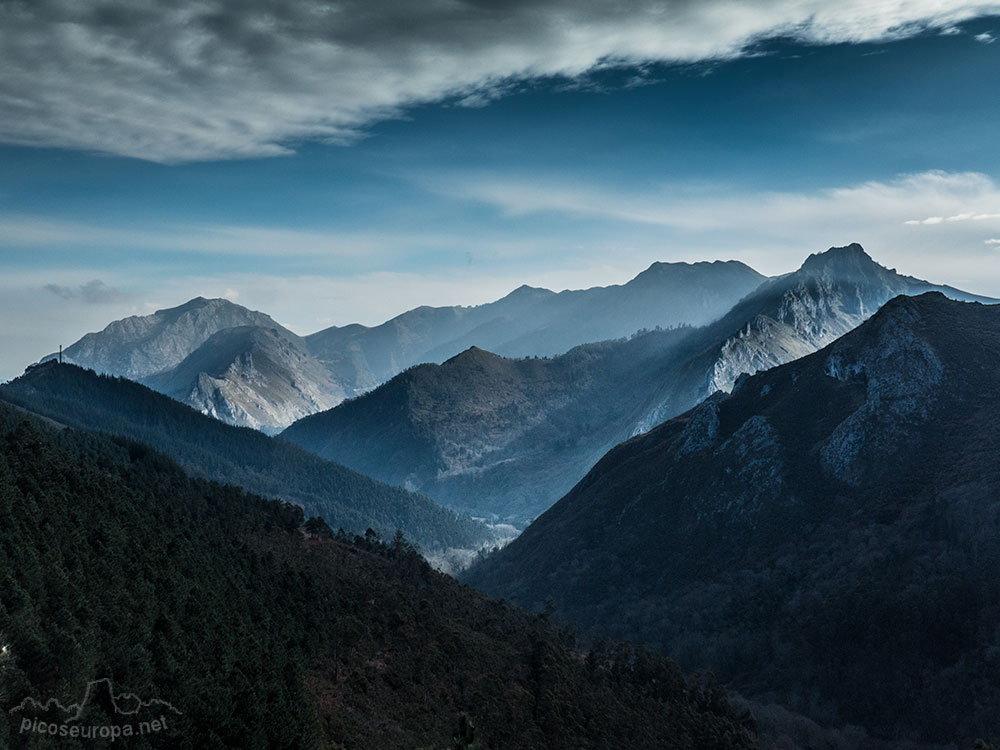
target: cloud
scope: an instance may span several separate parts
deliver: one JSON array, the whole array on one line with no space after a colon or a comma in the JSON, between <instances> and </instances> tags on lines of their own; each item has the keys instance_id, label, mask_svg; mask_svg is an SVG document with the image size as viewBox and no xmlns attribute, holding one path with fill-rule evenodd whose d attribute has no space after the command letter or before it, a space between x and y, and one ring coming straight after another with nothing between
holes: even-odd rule
<instances>
[{"instance_id":1,"label":"cloud","mask_svg":"<svg viewBox=\"0 0 1000 750\"><path fill-rule=\"evenodd\" d=\"M659 247L660 259L690 260L734 257L768 274L778 274L793 269L807 253L858 240L886 265L897 265L905 273L932 278L993 296L1000 294L1000 269L982 242L1000 231L1000 185L985 174L929 171L884 180L802 192L767 192L734 194L726 186L669 184L643 192L610 190L599 184L546 180L530 177L499 179L492 176L438 175L425 180L427 187L457 199L462 197L490 205L513 226L538 214L571 218L581 233L610 234L606 227L617 225L618 246L606 244L604 252L652 260L650 252Z\"/></svg>"},{"instance_id":2,"label":"cloud","mask_svg":"<svg viewBox=\"0 0 1000 750\"><path fill-rule=\"evenodd\" d=\"M994 238L989 239L985 240L985 244L994 246L999 245L1000 245L1000 239Z\"/></svg>"},{"instance_id":3,"label":"cloud","mask_svg":"<svg viewBox=\"0 0 1000 750\"><path fill-rule=\"evenodd\" d=\"M989 222L1000 218L992 209L1000 204L1000 188L989 176L978 173L950 173L936 170L900 176L890 181L870 181L851 186L820 190L810 193L777 192L731 195L710 186L664 185L656 190L639 193L612 192L593 186L531 178L495 178L483 175L469 177L444 175L427 177L422 182L430 189L449 196L490 204L510 217L544 213L563 213L589 219L611 219L627 223L648 224L690 231L749 228L822 226L831 221L934 225L968 220ZM909 218L922 208L938 212L923 219Z\"/></svg>"},{"instance_id":4,"label":"cloud","mask_svg":"<svg viewBox=\"0 0 1000 750\"><path fill-rule=\"evenodd\" d=\"M133 295L108 286L102 280L96 279L75 287L64 286L55 284L45 284L44 289L49 292L64 300L79 300L90 305L104 305L128 302L133 299Z\"/></svg>"},{"instance_id":5,"label":"cloud","mask_svg":"<svg viewBox=\"0 0 1000 750\"><path fill-rule=\"evenodd\" d=\"M99 223L71 221L56 217L15 214L0 214L0 247L23 248L35 247L74 248L121 248L201 255L230 255L266 257L318 257L361 260L375 256L390 257L408 240L433 245L446 245L456 240L445 235L424 234L417 238L385 231L353 232L298 229L292 227L215 224L173 224L124 229Z\"/></svg>"},{"instance_id":6,"label":"cloud","mask_svg":"<svg viewBox=\"0 0 1000 750\"><path fill-rule=\"evenodd\" d=\"M976 35L973 38L977 41L984 44L991 44L995 42L996 38L992 34L984 32Z\"/></svg>"},{"instance_id":7,"label":"cloud","mask_svg":"<svg viewBox=\"0 0 1000 750\"><path fill-rule=\"evenodd\" d=\"M929 217L921 220L913 219L903 222L907 225L929 225L938 224L944 222L969 221L969 220L980 221L1000 218L1000 213L979 213L966 212L948 217L935 216Z\"/></svg>"},{"instance_id":8,"label":"cloud","mask_svg":"<svg viewBox=\"0 0 1000 750\"><path fill-rule=\"evenodd\" d=\"M91 150L164 162L285 155L303 138L345 142L357 137L373 121L398 116L406 106L450 97L469 106L483 105L520 80L554 76L570 78L609 65L714 60L740 56L764 37L782 35L810 43L861 42L900 38L929 28L945 30L971 18L1000 12L1000 3L929 0L844 0L835 4L822 0L629 0L623 4L587 0L433 0L406 4L393 0L184 0L170 4L151 0L0 0L0 142Z\"/></svg>"}]
</instances>

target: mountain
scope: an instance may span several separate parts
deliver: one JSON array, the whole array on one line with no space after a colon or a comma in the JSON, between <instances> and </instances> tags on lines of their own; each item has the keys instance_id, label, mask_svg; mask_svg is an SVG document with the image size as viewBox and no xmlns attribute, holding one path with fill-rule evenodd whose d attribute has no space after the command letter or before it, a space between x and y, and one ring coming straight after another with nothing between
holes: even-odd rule
<instances>
[{"instance_id":1,"label":"mountain","mask_svg":"<svg viewBox=\"0 0 1000 750\"><path fill-rule=\"evenodd\" d=\"M419 307L373 328L357 325L329 328L306 337L310 351L330 368L338 382L353 384L356 394L366 392L414 364L440 363L473 346L511 357L559 355L580 344L627 336L641 329L706 324L724 314L736 302L761 284L766 278L742 263L717 261L693 263L655 263L626 284L559 292L524 285L496 302L472 307Z\"/></svg>"},{"instance_id":2,"label":"mountain","mask_svg":"<svg viewBox=\"0 0 1000 750\"><path fill-rule=\"evenodd\" d=\"M198 298L177 307L158 311L148 316L135 316L111 323L102 332L89 334L64 351L64 360L102 373L122 376L145 384L224 422L275 433L303 416L337 405L346 394L322 365L310 355L302 339L267 316L223 299Z\"/></svg>"},{"instance_id":3,"label":"mountain","mask_svg":"<svg viewBox=\"0 0 1000 750\"><path fill-rule=\"evenodd\" d=\"M727 314L692 337L684 358L665 381L660 392L654 395L648 412L636 425L635 434L646 431L666 419L682 412L718 390L729 392L739 377L791 361L823 347L859 325L893 297L938 291L955 300L994 303L998 300L970 294L953 288L902 275L875 262L858 243L809 256L797 271L768 281L733 307Z\"/></svg>"},{"instance_id":4,"label":"mountain","mask_svg":"<svg viewBox=\"0 0 1000 750\"><path fill-rule=\"evenodd\" d=\"M344 399L344 390L332 381L326 369L305 350L299 339L287 337L274 328L240 326L222 330L214 334L172 369L143 379L145 384L206 414L231 424L251 427L269 433L276 432L300 418L334 406Z\"/></svg>"},{"instance_id":5,"label":"mountain","mask_svg":"<svg viewBox=\"0 0 1000 750\"><path fill-rule=\"evenodd\" d=\"M643 396L656 389L655 372L651 376L649 363L665 358L688 336L688 328L636 336L632 340L580 346L557 358L506 359L474 347L440 365L429 364L413 367L367 395L345 402L334 409L302 419L280 434L281 438L385 481L429 493L439 502L477 517L495 517L522 527L568 490L607 449L631 435L636 410L646 405Z\"/></svg>"},{"instance_id":6,"label":"mountain","mask_svg":"<svg viewBox=\"0 0 1000 750\"><path fill-rule=\"evenodd\" d=\"M445 509L425 497L381 483L251 429L232 427L129 380L99 375L72 365L46 362L32 368L16 380L0 386L0 399L71 427L119 435L145 442L171 457L194 476L240 486L252 492L297 503L310 515L322 516L335 528L341 527L350 532L363 533L370 527L388 538L398 529L429 553L455 548L477 548L494 540L494 533L482 524Z\"/></svg>"},{"instance_id":7,"label":"mountain","mask_svg":"<svg viewBox=\"0 0 1000 750\"><path fill-rule=\"evenodd\" d=\"M87 334L63 352L64 360L102 373L122 376L134 380L140 380L175 367L213 335L227 328L249 326L280 330L286 338L298 338L290 331L284 329L265 314L248 309L224 299L207 299L199 297L177 307L160 310L145 316L133 316L113 322L100 332Z\"/></svg>"},{"instance_id":8,"label":"mountain","mask_svg":"<svg viewBox=\"0 0 1000 750\"><path fill-rule=\"evenodd\" d=\"M692 410L615 448L568 494L508 546L471 570L466 580L484 590L535 609L550 601L559 617L600 633L644 643L677 657L683 666L707 668L748 697L784 705L828 726L858 725L887 746L889 740L971 746L974 737L996 732L1000 706L1000 461L1000 368L1000 307L951 301L939 293L893 299L864 324L818 352L740 381L731 394L718 393Z\"/></svg>"},{"instance_id":9,"label":"mountain","mask_svg":"<svg viewBox=\"0 0 1000 750\"><path fill-rule=\"evenodd\" d=\"M293 424L281 436L311 451L392 484L408 486L474 516L502 518L522 527L562 496L614 445L694 406L717 390L729 391L739 375L785 363L812 352L860 324L891 297L939 289L958 299L986 299L898 274L875 263L858 244L811 255L796 272L765 282L716 322L700 328L650 331L626 339L582 346L551 360L507 360L473 348L441 365L417 366L368 394Z\"/></svg>"},{"instance_id":10,"label":"mountain","mask_svg":"<svg viewBox=\"0 0 1000 750\"><path fill-rule=\"evenodd\" d=\"M664 746L681 749L740 750L756 747L752 718L731 708L721 687L686 678L673 662L622 644L582 654L572 648L570 636L541 618L488 598L431 569L402 538L385 545L374 537L337 537L317 518L305 522L299 508L246 494L235 488L188 478L173 462L140 443L72 430L53 430L0 403L0 630L4 637L0 661L0 744L3 748L140 746L144 747L309 749L316 748L505 748L587 750ZM79 723L53 711L83 696L87 716ZM89 737L95 729L120 730L121 743ZM156 722L134 714L141 704L155 710ZM82 737L51 737L77 728ZM52 711L28 715L46 704Z\"/></svg>"}]
</instances>

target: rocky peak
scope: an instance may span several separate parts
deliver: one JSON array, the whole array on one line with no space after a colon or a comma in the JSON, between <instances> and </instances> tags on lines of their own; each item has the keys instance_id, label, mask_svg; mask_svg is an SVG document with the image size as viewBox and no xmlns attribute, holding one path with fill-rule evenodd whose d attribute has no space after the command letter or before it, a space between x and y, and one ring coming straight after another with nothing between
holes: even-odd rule
<instances>
[{"instance_id":1,"label":"rocky peak","mask_svg":"<svg viewBox=\"0 0 1000 750\"><path fill-rule=\"evenodd\" d=\"M799 270L800 273L828 273L840 275L858 275L867 276L879 270L885 270L857 242L841 247L832 247L825 252L812 254L805 260Z\"/></svg>"}]
</instances>

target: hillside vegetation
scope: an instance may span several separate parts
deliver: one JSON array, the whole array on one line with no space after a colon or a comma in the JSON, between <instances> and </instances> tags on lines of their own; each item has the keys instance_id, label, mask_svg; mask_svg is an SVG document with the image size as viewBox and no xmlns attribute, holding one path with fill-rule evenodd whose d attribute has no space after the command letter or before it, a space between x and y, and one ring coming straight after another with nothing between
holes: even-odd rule
<instances>
[{"instance_id":1,"label":"hillside vegetation","mask_svg":"<svg viewBox=\"0 0 1000 750\"><path fill-rule=\"evenodd\" d=\"M124 379L99 375L72 365L47 362L28 371L25 375L0 387L0 398L65 424L143 441L175 459L186 471L195 476L240 486L252 492L301 504L307 514L324 517L333 528L362 534L369 526L388 539L398 529L426 551L478 547L494 539L490 529L473 520L443 508L424 496L389 486L251 429L229 426L136 383Z\"/></svg>"},{"instance_id":2,"label":"hillside vegetation","mask_svg":"<svg viewBox=\"0 0 1000 750\"><path fill-rule=\"evenodd\" d=\"M571 649L571 639L540 618L486 597L431 569L401 537L386 546L372 534L347 540L315 518L306 524L298 507L249 495L240 489L187 478L172 461L138 442L46 426L0 403L0 634L0 704L6 713L28 698L78 700L88 682L110 677L119 691L167 701L177 709L162 736L142 738L129 747L168 747L178 750L312 748L444 749L454 747L562 749L660 747L724 750L755 747L751 720L730 708L720 688L686 679L672 662L621 645L582 656ZM12 721L0 721L0 746L15 749L50 746ZM67 739L59 747L113 747L113 742ZM98 704L87 721L114 721Z\"/></svg>"}]
</instances>

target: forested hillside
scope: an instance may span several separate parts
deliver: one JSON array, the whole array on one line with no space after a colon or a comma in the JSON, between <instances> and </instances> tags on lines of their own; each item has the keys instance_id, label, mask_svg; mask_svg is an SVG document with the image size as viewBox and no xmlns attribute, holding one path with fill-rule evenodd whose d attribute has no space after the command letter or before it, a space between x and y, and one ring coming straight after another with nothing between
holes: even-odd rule
<instances>
[{"instance_id":1,"label":"forested hillside","mask_svg":"<svg viewBox=\"0 0 1000 750\"><path fill-rule=\"evenodd\" d=\"M172 457L191 475L245 487L249 491L298 503L311 515L323 516L333 527L360 534L370 527L388 538L399 528L424 550L477 547L494 539L490 529L473 520L441 507L422 495L389 486L251 429L228 426L130 380L99 375L72 365L47 362L29 370L24 376L0 387L0 398L68 425L141 440Z\"/></svg>"},{"instance_id":2,"label":"forested hillside","mask_svg":"<svg viewBox=\"0 0 1000 750\"><path fill-rule=\"evenodd\" d=\"M672 662L620 645L583 656L573 652L571 638L539 618L481 595L430 568L400 537L385 545L373 537L338 538L318 519L305 524L299 508L185 476L172 461L138 442L46 426L7 405L0 405L0 704L0 746L14 749L53 746L18 721L33 706L25 699L78 701L89 682L111 678L121 700L132 696L169 702L167 728L157 735L139 738L128 746L178 750L312 748L444 749L453 747L565 749L659 747L724 750L755 747L751 720L732 711L719 688L686 679ZM87 706L86 723L127 722L128 718L99 703ZM58 747L118 747L113 742L65 739Z\"/></svg>"}]
</instances>

